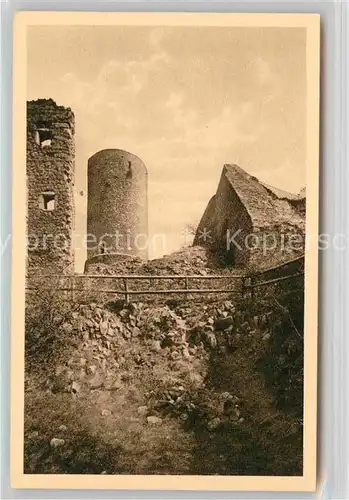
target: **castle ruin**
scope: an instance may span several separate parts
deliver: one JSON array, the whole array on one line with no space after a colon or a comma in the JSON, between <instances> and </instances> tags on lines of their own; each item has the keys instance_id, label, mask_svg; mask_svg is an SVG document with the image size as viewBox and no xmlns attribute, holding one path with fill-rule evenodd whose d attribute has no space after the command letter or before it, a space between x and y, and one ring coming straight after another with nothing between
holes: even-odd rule
<instances>
[{"instance_id":1,"label":"castle ruin","mask_svg":"<svg viewBox=\"0 0 349 500\"><path fill-rule=\"evenodd\" d=\"M72 241L74 225L74 195L75 149L74 136L75 120L74 115L70 108L59 106L51 99L39 99L27 103L27 161L26 165L27 185L27 233L28 237L27 256L27 267L28 273L44 273L71 274L74 270L74 250Z\"/></svg>"},{"instance_id":2,"label":"castle ruin","mask_svg":"<svg viewBox=\"0 0 349 500\"><path fill-rule=\"evenodd\" d=\"M74 228L74 178L75 170L74 115L71 109L59 106L51 98L27 102L27 221L28 243L27 262L28 274L72 274L74 270L73 232ZM236 165L226 164L223 168L216 194L210 200L201 220L194 239L194 245L205 246L217 253L224 254L227 265L261 267L264 263L277 264L283 262L286 258L296 257L304 252L305 218L305 194L293 195L264 184ZM140 158L131 153L118 149L105 149L94 154L88 161L87 256L85 271L92 265L99 263L112 266L114 262L148 259L148 176L146 167ZM262 245L246 245L246 239L252 236L277 242L277 246L267 256ZM299 250L291 248L290 240L295 236L301 239Z\"/></svg>"},{"instance_id":3,"label":"castle ruin","mask_svg":"<svg viewBox=\"0 0 349 500\"><path fill-rule=\"evenodd\" d=\"M258 268L268 265L277 265L288 259L298 257L304 253L305 219L305 195L296 195L280 190L262 183L255 177L250 175L239 166L232 164L226 164L223 168L216 194L211 198L199 224L194 240L194 245L206 246L225 257L227 264L234 265L250 266Z\"/></svg>"}]
</instances>

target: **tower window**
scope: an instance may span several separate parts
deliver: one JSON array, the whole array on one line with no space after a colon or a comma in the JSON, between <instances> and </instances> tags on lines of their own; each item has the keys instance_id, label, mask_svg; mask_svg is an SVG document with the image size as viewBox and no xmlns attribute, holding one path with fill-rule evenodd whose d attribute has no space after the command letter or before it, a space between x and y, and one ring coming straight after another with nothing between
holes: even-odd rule
<instances>
[{"instance_id":1,"label":"tower window","mask_svg":"<svg viewBox=\"0 0 349 500\"><path fill-rule=\"evenodd\" d=\"M35 133L35 141L39 146L43 147L50 146L52 141L52 130L46 127L41 127L43 128L38 128Z\"/></svg>"},{"instance_id":2,"label":"tower window","mask_svg":"<svg viewBox=\"0 0 349 500\"><path fill-rule=\"evenodd\" d=\"M39 199L39 203L40 209L44 210L45 211L51 211L55 209L55 193L52 191L46 191L42 193L41 192Z\"/></svg>"},{"instance_id":3,"label":"tower window","mask_svg":"<svg viewBox=\"0 0 349 500\"><path fill-rule=\"evenodd\" d=\"M127 178L132 178L132 162L130 161L128 161L128 165Z\"/></svg>"}]
</instances>

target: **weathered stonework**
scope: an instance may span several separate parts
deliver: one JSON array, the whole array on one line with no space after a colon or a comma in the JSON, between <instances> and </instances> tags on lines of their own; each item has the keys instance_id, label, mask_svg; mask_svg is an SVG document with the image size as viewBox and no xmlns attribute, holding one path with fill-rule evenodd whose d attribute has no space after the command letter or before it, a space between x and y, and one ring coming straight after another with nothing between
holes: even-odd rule
<instances>
[{"instance_id":1,"label":"weathered stonework","mask_svg":"<svg viewBox=\"0 0 349 500\"><path fill-rule=\"evenodd\" d=\"M194 241L194 245L207 246L213 250L225 255L227 263L231 265L240 265L260 268L280 263L302 254L304 250L305 222L305 198L287 193L262 184L255 178L236 165L224 165L217 192L211 199L201 220Z\"/></svg>"},{"instance_id":2,"label":"weathered stonework","mask_svg":"<svg viewBox=\"0 0 349 500\"><path fill-rule=\"evenodd\" d=\"M26 166L27 188L27 232L28 238L27 265L29 274L69 273L74 272L74 250L72 241L74 225L74 192L75 151L74 136L75 118L70 108L59 106L50 98L27 102L27 161Z\"/></svg>"},{"instance_id":3,"label":"weathered stonework","mask_svg":"<svg viewBox=\"0 0 349 500\"><path fill-rule=\"evenodd\" d=\"M106 149L98 152L88 160L88 203L87 226L88 237L87 244L87 256L89 260L99 254L103 261L103 254L110 260L112 253L117 260L119 254L128 255L146 260L148 256L147 240L148 236L147 170L143 162L136 156L128 152L117 149Z\"/></svg>"}]
</instances>

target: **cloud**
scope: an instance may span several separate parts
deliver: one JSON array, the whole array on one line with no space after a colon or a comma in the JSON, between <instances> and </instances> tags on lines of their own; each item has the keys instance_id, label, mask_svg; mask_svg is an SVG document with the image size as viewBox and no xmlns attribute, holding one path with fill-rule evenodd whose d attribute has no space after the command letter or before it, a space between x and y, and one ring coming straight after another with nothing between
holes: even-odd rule
<instances>
[{"instance_id":1,"label":"cloud","mask_svg":"<svg viewBox=\"0 0 349 500\"><path fill-rule=\"evenodd\" d=\"M103 88L107 93L106 97L116 90L119 95L138 94L140 90L149 84L149 80L153 72L161 71L170 59L168 55L165 51L159 51L152 54L147 59L135 60L131 60L127 62L116 60L112 60L106 63L102 68L97 78L97 88Z\"/></svg>"},{"instance_id":2,"label":"cloud","mask_svg":"<svg viewBox=\"0 0 349 500\"><path fill-rule=\"evenodd\" d=\"M72 73L65 73L62 77L59 83L60 85L57 91L58 95L56 99L60 102L64 102L67 101L67 95L69 95L69 101L74 110L83 108L87 114L94 113L102 101L102 97L98 92L93 82L84 81L77 77Z\"/></svg>"}]
</instances>

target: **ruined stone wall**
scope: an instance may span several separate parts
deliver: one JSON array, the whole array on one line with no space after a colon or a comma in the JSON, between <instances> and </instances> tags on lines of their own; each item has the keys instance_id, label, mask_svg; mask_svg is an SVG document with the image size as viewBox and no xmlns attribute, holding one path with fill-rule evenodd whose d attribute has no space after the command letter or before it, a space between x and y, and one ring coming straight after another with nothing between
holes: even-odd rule
<instances>
[{"instance_id":1,"label":"ruined stone wall","mask_svg":"<svg viewBox=\"0 0 349 500\"><path fill-rule=\"evenodd\" d=\"M280 263L300 255L304 252L305 222L304 212L294 205L297 201L280 198L255 178L236 165L224 165L219 185L215 196L211 199L199 225L194 241L194 245L202 245L221 252L225 252L228 263L236 265L247 265L251 268L259 269ZM206 228L209 236L205 239L202 235Z\"/></svg>"},{"instance_id":2,"label":"ruined stone wall","mask_svg":"<svg viewBox=\"0 0 349 500\"><path fill-rule=\"evenodd\" d=\"M29 274L69 273L74 271L74 250L72 240L74 225L74 197L73 188L74 184L75 154L74 132L75 122L74 115L70 108L59 106L50 98L27 102L27 159L26 168L27 190L27 231L28 239L27 262L27 270Z\"/></svg>"},{"instance_id":3,"label":"ruined stone wall","mask_svg":"<svg viewBox=\"0 0 349 500\"><path fill-rule=\"evenodd\" d=\"M244 206L235 192L231 187L223 171L216 194L210 201L206 210L200 222L194 241L194 245L200 245L207 246L213 251L226 256L226 263L229 265L246 265L249 261L250 256L248 250L244 246L244 239L252 230L252 224L251 219Z\"/></svg>"},{"instance_id":4,"label":"ruined stone wall","mask_svg":"<svg viewBox=\"0 0 349 500\"><path fill-rule=\"evenodd\" d=\"M148 255L147 243L148 231L147 169L142 161L136 156L128 152L117 149L109 149L98 152L88 160L88 209L87 222L88 242L87 255L89 259L99 254L124 254L147 259Z\"/></svg>"}]
</instances>

